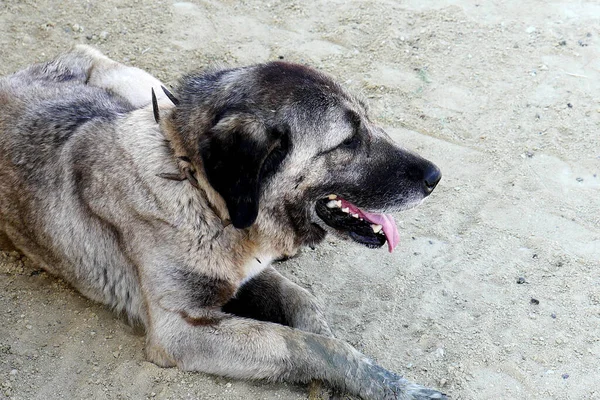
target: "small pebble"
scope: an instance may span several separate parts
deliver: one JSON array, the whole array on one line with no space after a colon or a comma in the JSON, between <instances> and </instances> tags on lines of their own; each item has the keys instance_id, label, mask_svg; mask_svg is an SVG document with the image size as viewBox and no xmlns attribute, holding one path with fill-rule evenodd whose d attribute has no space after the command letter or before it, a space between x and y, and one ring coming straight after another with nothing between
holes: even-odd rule
<instances>
[{"instance_id":1,"label":"small pebble","mask_svg":"<svg viewBox=\"0 0 600 400\"><path fill-rule=\"evenodd\" d=\"M534 298L531 298L530 303L534 305L539 305L540 302L538 302L540 301Z\"/></svg>"},{"instance_id":2,"label":"small pebble","mask_svg":"<svg viewBox=\"0 0 600 400\"><path fill-rule=\"evenodd\" d=\"M576 180L578 182L582 182L585 180L583 178L579 177L577 177Z\"/></svg>"},{"instance_id":3,"label":"small pebble","mask_svg":"<svg viewBox=\"0 0 600 400\"><path fill-rule=\"evenodd\" d=\"M524 277L519 277L517 280L517 284L522 284L526 283L526 281Z\"/></svg>"},{"instance_id":4,"label":"small pebble","mask_svg":"<svg viewBox=\"0 0 600 400\"><path fill-rule=\"evenodd\" d=\"M572 103L567 103L567 107L569 108L573 108L573 107Z\"/></svg>"},{"instance_id":5,"label":"small pebble","mask_svg":"<svg viewBox=\"0 0 600 400\"><path fill-rule=\"evenodd\" d=\"M561 46L565 46L567 44L566 40L562 40L561 42L560 40L558 44Z\"/></svg>"},{"instance_id":6,"label":"small pebble","mask_svg":"<svg viewBox=\"0 0 600 400\"><path fill-rule=\"evenodd\" d=\"M556 319L556 315L557 314L553 313L550 315L552 319Z\"/></svg>"},{"instance_id":7,"label":"small pebble","mask_svg":"<svg viewBox=\"0 0 600 400\"><path fill-rule=\"evenodd\" d=\"M563 379L567 379L569 378L569 374L568 373L564 373L562 376Z\"/></svg>"}]
</instances>

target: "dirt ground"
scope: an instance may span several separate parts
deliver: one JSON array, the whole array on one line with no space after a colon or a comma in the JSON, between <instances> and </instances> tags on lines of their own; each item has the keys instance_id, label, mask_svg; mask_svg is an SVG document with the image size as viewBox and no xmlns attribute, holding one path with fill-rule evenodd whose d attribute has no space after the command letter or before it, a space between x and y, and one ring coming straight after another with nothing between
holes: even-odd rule
<instances>
[{"instance_id":1,"label":"dirt ground","mask_svg":"<svg viewBox=\"0 0 600 400\"><path fill-rule=\"evenodd\" d=\"M368 98L374 116L397 141L437 163L445 176L433 195L419 208L396 215L402 239L395 253L368 249L331 239L316 250L305 250L300 257L278 265L279 270L323 299L333 332L385 366L423 384L442 389L456 399L600 399L600 3L591 1L434 0L240 1L195 0L191 2L124 0L84 1L0 0L0 75L9 74L30 63L45 60L77 43L93 44L117 60L146 69L172 86L181 74L213 64L239 65L281 58L309 64L327 72ZM39 270L17 254L0 254L0 399L307 399L305 386L243 382L159 367L143 360L143 336L103 307L83 298L61 281Z\"/></svg>"}]
</instances>

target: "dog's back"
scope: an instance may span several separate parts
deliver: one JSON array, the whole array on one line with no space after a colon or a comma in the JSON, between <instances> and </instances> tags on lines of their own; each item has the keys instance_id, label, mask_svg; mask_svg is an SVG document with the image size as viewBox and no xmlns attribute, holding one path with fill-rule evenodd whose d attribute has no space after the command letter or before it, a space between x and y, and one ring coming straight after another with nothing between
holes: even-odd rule
<instances>
[{"instance_id":1,"label":"dog's back","mask_svg":"<svg viewBox=\"0 0 600 400\"><path fill-rule=\"evenodd\" d=\"M85 129L84 125L98 124L115 119L134 108L125 101L102 90L85 84L75 77L62 81L44 79L45 76L35 74L43 66L34 66L27 70L0 80L0 106L2 110L0 117L0 145L2 149L2 165L12 171L11 164L18 166L18 172L25 175L25 182L33 184L52 184L55 177L51 176L56 168L47 168L47 164L55 162L55 158L62 155L61 149L69 145L77 134L94 134L93 129Z\"/></svg>"},{"instance_id":2,"label":"dog's back","mask_svg":"<svg viewBox=\"0 0 600 400\"><path fill-rule=\"evenodd\" d=\"M9 249L14 246L47 270L64 278L87 296L119 309L119 301L115 302L115 288L108 282L116 280L131 281L133 276L127 279L126 261L115 250L118 239L109 233L110 229L90 213L84 200L90 165L97 163L107 153L113 151L115 120L124 118L134 107L124 99L105 90L86 84L90 67L85 58L68 54L52 62L35 65L0 80L0 185L0 249ZM123 268L115 268L124 275L112 280L106 264L122 263ZM95 280L99 285L86 285L91 280ZM107 291L106 295L98 291L99 286ZM97 167L103 169L101 162ZM86 243L95 243L86 247Z\"/></svg>"}]
</instances>

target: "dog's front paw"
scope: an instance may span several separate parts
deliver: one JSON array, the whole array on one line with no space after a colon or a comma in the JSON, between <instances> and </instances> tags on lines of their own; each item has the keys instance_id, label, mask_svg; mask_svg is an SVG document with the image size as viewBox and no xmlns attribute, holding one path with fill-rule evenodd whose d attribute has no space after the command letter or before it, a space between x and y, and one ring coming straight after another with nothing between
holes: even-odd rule
<instances>
[{"instance_id":1,"label":"dog's front paw","mask_svg":"<svg viewBox=\"0 0 600 400\"><path fill-rule=\"evenodd\" d=\"M434 389L430 389L409 381L398 375L375 364L369 366L371 382L363 386L363 390L362 397L366 399L383 400L448 400L447 395Z\"/></svg>"},{"instance_id":2,"label":"dog's front paw","mask_svg":"<svg viewBox=\"0 0 600 400\"><path fill-rule=\"evenodd\" d=\"M415 384L411 384L406 387L406 394L408 399L419 400L447 400L448 398L445 394L433 389L426 388L422 386Z\"/></svg>"}]
</instances>

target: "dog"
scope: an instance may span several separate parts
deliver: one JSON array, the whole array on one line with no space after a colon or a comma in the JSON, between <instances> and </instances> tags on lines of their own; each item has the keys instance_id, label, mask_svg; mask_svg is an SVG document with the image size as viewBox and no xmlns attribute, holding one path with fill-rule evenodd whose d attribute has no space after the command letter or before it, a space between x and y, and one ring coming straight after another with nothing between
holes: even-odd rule
<instances>
[{"instance_id":1,"label":"dog","mask_svg":"<svg viewBox=\"0 0 600 400\"><path fill-rule=\"evenodd\" d=\"M150 361L162 366L239 378L297 382L323 381L336 390L367 399L445 399L445 394L408 381L385 369L333 335L314 296L278 273L269 263L279 258L293 255L303 246L315 246L329 233L374 249L387 244L391 252L399 240L394 220L383 212L400 211L417 205L434 190L441 177L440 170L430 162L396 145L368 116L367 105L324 74L306 66L280 61L232 69L215 69L185 76L172 94L151 74L113 61L94 48L81 45L49 62L35 65L0 80L0 242L5 250L15 248L46 270L66 280L86 297L104 304L144 327L146 335L145 353Z\"/></svg>"}]
</instances>

